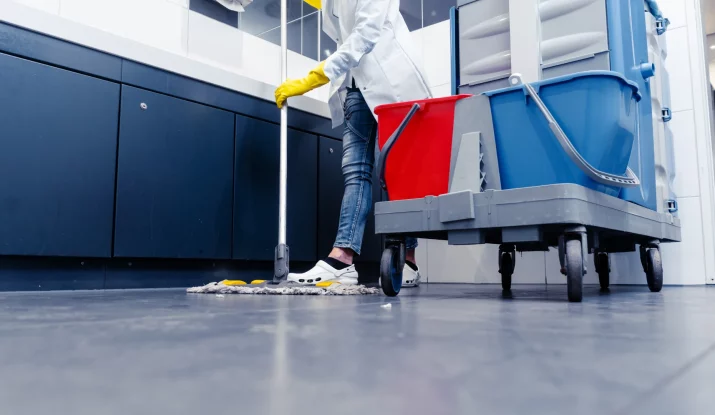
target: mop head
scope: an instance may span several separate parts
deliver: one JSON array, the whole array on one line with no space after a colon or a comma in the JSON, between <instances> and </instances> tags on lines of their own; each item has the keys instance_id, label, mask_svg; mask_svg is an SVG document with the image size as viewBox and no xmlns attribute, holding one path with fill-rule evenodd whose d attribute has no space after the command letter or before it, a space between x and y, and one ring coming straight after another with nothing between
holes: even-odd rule
<instances>
[{"instance_id":1,"label":"mop head","mask_svg":"<svg viewBox=\"0 0 715 415\"><path fill-rule=\"evenodd\" d=\"M376 288L369 288L362 285L350 285L334 284L327 287L323 287L296 285L271 287L270 285L229 285L223 282L218 282L210 283L204 286L186 289L188 293L205 294L241 294L264 295L290 295L335 296L360 295L376 295L381 292Z\"/></svg>"}]
</instances>

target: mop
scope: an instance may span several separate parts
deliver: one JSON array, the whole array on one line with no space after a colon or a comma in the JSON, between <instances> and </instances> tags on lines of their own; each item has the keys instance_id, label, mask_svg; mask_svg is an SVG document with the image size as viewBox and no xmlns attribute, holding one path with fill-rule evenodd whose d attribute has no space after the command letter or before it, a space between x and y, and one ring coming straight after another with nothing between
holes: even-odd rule
<instances>
[{"instance_id":1,"label":"mop","mask_svg":"<svg viewBox=\"0 0 715 415\"><path fill-rule=\"evenodd\" d=\"M238 284L234 281L223 281L216 283L210 283L204 286L189 288L187 293L204 294L242 294L265 295L293 295L316 296L335 296L358 295L377 295L381 292L376 288L366 287L362 285L352 285L334 284L324 287L299 285L297 284L274 285L266 284Z\"/></svg>"},{"instance_id":2,"label":"mop","mask_svg":"<svg viewBox=\"0 0 715 415\"><path fill-rule=\"evenodd\" d=\"M228 280L210 283L204 286L187 289L187 293L220 295L227 294L282 295L375 295L379 293L378 288L370 288L360 285L347 285L326 281L313 285L305 285L287 281L289 270L289 248L286 242L287 194L287 114L288 107L287 102L281 109L280 132L280 147L279 224L278 244L275 250L274 276L272 281L259 280L248 283L238 280ZM281 84L287 80L287 0L281 0ZM217 0L226 7L238 11L243 11L243 7L249 5L253 0Z\"/></svg>"}]
</instances>

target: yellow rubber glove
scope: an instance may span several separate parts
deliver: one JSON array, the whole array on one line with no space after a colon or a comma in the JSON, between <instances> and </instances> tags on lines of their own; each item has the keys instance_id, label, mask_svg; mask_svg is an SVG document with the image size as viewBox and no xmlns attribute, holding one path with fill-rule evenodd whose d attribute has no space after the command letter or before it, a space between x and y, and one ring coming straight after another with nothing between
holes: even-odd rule
<instances>
[{"instance_id":1,"label":"yellow rubber glove","mask_svg":"<svg viewBox=\"0 0 715 415\"><path fill-rule=\"evenodd\" d=\"M322 8L321 0L304 0L306 3L319 10Z\"/></svg>"},{"instance_id":2,"label":"yellow rubber glove","mask_svg":"<svg viewBox=\"0 0 715 415\"><path fill-rule=\"evenodd\" d=\"M288 80L278 87L275 92L275 97L278 108L282 108L288 98L291 97L303 95L330 82L324 72L324 68L325 62L321 62L318 67L313 70L304 78L296 80Z\"/></svg>"}]
</instances>

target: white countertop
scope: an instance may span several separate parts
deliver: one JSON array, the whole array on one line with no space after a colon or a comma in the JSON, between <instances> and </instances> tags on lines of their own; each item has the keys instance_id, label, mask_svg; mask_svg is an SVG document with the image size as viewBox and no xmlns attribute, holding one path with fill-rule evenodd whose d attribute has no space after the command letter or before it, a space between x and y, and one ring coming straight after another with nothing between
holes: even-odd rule
<instances>
[{"instance_id":1,"label":"white countertop","mask_svg":"<svg viewBox=\"0 0 715 415\"><path fill-rule=\"evenodd\" d=\"M203 62L156 48L63 18L59 16L6 0L0 0L0 21L25 28L107 53L208 83L269 101L273 101L275 86L267 84ZM330 119L327 103L308 97L296 97L291 100L291 107Z\"/></svg>"}]
</instances>

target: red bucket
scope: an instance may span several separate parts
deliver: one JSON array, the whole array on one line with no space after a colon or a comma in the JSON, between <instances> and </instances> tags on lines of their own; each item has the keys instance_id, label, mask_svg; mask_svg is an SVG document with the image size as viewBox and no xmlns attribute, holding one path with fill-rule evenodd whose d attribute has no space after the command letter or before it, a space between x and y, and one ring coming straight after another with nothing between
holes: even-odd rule
<instances>
[{"instance_id":1,"label":"red bucket","mask_svg":"<svg viewBox=\"0 0 715 415\"><path fill-rule=\"evenodd\" d=\"M376 108L375 112L378 118L378 142L380 151L406 118L414 104L419 104L420 108L411 118L404 129L385 156L384 177L389 199L393 201L422 198L426 196L437 196L448 193L455 108L457 100L469 97L471 95L458 95L448 97L383 105Z\"/></svg>"}]
</instances>

